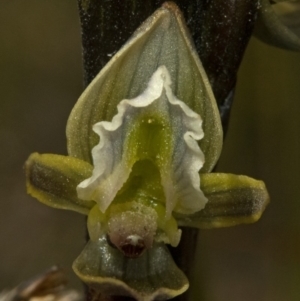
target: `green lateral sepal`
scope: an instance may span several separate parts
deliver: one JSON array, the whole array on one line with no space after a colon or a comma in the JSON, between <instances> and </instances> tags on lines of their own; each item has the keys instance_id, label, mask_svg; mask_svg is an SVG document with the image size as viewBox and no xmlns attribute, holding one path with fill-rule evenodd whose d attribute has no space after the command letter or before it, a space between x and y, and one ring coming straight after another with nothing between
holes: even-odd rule
<instances>
[{"instance_id":1,"label":"green lateral sepal","mask_svg":"<svg viewBox=\"0 0 300 301\"><path fill-rule=\"evenodd\" d=\"M28 159L25 164L26 176L27 192L41 202L51 207L72 210L84 214L88 214L89 210L96 204L92 201L85 201L78 198L76 190L77 185L86 178L91 176L93 167L87 162L72 157L52 154L43 154L33 153Z\"/></svg>"},{"instance_id":2,"label":"green lateral sepal","mask_svg":"<svg viewBox=\"0 0 300 301\"><path fill-rule=\"evenodd\" d=\"M180 215L176 214L175 218L177 219L179 226L183 226L199 228L214 228L234 226L240 224L254 223L260 218L266 207L269 202L269 195L265 186L264 182L250 178L250 177L239 175L216 173L212 173L208 174L201 174L201 188L208 200L208 202L204 209L192 215Z\"/></svg>"}]
</instances>

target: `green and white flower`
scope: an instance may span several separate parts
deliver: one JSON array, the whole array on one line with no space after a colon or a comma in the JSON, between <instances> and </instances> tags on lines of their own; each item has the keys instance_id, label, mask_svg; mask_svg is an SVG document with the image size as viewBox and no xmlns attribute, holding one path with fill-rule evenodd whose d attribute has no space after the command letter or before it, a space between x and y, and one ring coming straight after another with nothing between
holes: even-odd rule
<instances>
[{"instance_id":1,"label":"green and white flower","mask_svg":"<svg viewBox=\"0 0 300 301\"><path fill-rule=\"evenodd\" d=\"M89 285L107 294L130 295L139 301L166 300L182 293L188 288L188 281L182 271L177 267L165 245L177 246L180 241L181 226L204 228L226 227L244 223L252 223L259 219L269 200L268 194L263 182L243 176L210 173L218 160L222 147L222 129L218 108L206 75L192 42L183 18L178 8L173 3L166 3L147 20L141 26L132 37L104 68L82 94L70 115L67 126L68 156L33 153L26 162L27 186L28 192L42 202L52 207L72 210L88 215L88 227L90 240L81 254L75 261L73 267L76 274Z\"/></svg>"}]
</instances>

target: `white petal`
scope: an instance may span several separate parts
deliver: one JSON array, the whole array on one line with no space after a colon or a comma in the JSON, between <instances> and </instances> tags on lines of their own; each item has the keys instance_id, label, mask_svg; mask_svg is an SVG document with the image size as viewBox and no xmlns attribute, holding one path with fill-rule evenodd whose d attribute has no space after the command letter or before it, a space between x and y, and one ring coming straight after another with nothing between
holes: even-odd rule
<instances>
[{"instance_id":1,"label":"white petal","mask_svg":"<svg viewBox=\"0 0 300 301\"><path fill-rule=\"evenodd\" d=\"M134 99L121 101L117 107L118 113L113 118L111 122L102 121L94 125L93 129L100 136L100 143L92 149L94 165L93 176L79 184L77 188L79 198L86 200L95 200L99 205L101 211L105 212L129 176L134 163L139 160L150 160L156 164L160 171L161 179L166 199L161 201L166 203L167 216L171 215L172 210L183 213L192 213L200 210L204 207L207 200L200 189L199 171L204 163L204 156L196 141L203 137L202 122L201 117L190 109L186 104L176 98L170 88L171 84L169 72L165 66L160 66L152 76L145 91ZM155 137L163 137L159 145L153 145L150 138L132 142L130 139L133 131L139 131L147 120L149 129L155 130L154 126L160 125L155 133ZM148 153L148 148L153 150Z\"/></svg>"}]
</instances>

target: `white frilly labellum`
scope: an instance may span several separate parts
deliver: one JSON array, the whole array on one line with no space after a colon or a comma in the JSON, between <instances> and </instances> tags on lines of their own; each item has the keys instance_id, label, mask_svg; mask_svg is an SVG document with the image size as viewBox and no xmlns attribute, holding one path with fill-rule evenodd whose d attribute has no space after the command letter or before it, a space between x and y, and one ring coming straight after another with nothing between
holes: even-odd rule
<instances>
[{"instance_id":1,"label":"white frilly labellum","mask_svg":"<svg viewBox=\"0 0 300 301\"><path fill-rule=\"evenodd\" d=\"M154 121L157 116L171 129L171 141L164 141L170 151L160 163L154 162L160 171L162 187L165 195L166 211L166 215L170 216L173 210L177 212L189 214L203 209L207 200L200 188L200 182L199 171L204 163L204 155L196 141L203 138L202 121L201 117L193 111L184 103L176 98L171 89L171 81L169 73L165 66L160 66L153 74L144 92L135 98L122 100L117 107L118 112L113 118L111 122L102 121L94 125L93 130L100 136L100 142L92 150L94 168L92 176L79 184L77 190L79 198L85 200L93 200L97 202L101 211L105 212L123 185L129 177L133 165L136 161L144 159L153 160L153 158L139 158L139 154L133 153L133 148L128 142L131 130L135 126L140 129L140 124L147 116L153 116ZM158 149L156 157L161 155ZM151 124L151 118L147 121ZM133 143L140 143L138 140Z\"/></svg>"}]
</instances>

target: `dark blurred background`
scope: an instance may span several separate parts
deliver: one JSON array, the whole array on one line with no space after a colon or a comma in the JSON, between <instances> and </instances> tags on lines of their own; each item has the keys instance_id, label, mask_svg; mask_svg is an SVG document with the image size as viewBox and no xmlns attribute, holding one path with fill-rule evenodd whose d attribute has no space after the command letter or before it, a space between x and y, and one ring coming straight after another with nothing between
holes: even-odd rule
<instances>
[{"instance_id":1,"label":"dark blurred background","mask_svg":"<svg viewBox=\"0 0 300 301\"><path fill-rule=\"evenodd\" d=\"M11 287L55 264L59 264L67 270L71 286L81 288L80 283L71 271L71 264L81 251L85 243L85 216L67 211L54 210L41 204L26 194L23 164L31 152L66 154L65 127L68 116L83 88L80 31L76 1L46 0L1 0L0 11L0 248L0 289ZM300 301L300 163L300 54L281 50L265 45L253 38L246 52L239 74L236 96L231 115L230 125L217 171L248 175L265 181L271 196L271 203L260 221L256 224L232 228L200 231L197 262L195 267L194 288L195 300L204 301Z\"/></svg>"}]
</instances>

